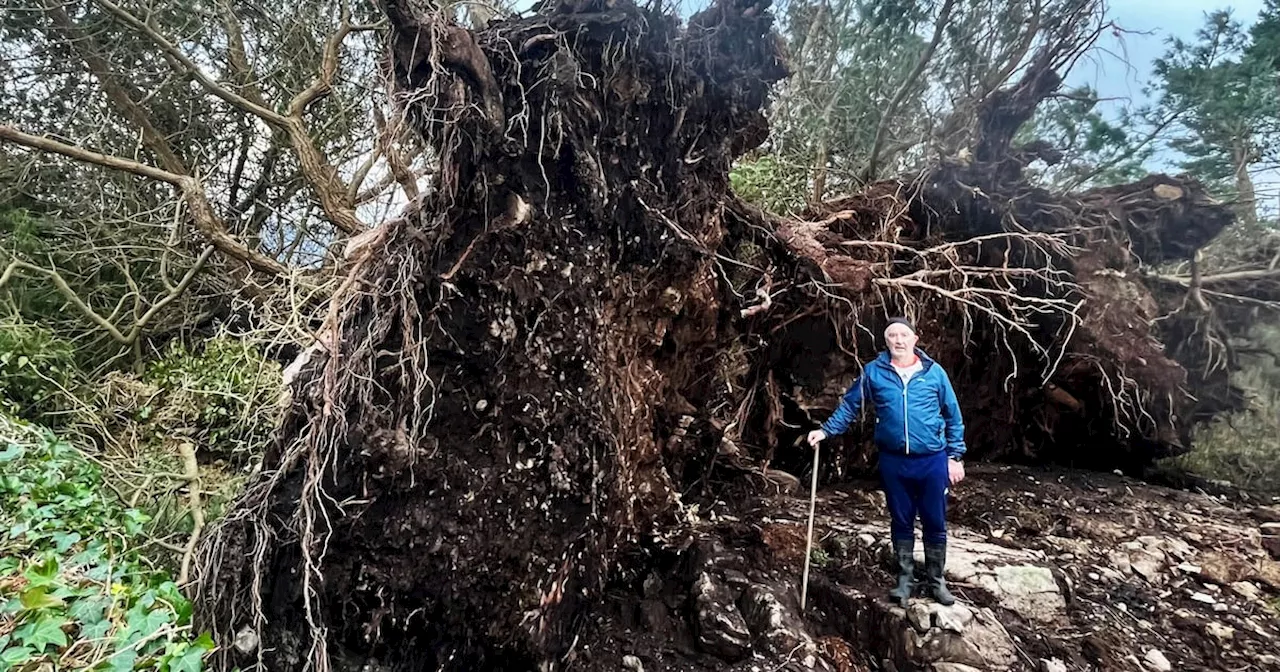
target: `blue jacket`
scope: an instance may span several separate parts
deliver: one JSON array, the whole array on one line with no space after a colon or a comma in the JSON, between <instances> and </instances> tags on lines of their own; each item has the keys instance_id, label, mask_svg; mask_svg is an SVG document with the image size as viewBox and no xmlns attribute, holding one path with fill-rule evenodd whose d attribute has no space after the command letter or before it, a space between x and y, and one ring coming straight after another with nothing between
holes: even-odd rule
<instances>
[{"instance_id":1,"label":"blue jacket","mask_svg":"<svg viewBox=\"0 0 1280 672\"><path fill-rule=\"evenodd\" d=\"M907 454L927 454L945 451L950 457L959 458L965 453L964 426L956 395L946 371L922 351L915 350L924 368L912 377L905 386L893 366L888 352L884 352L867 366L860 377L854 381L831 416L821 427L828 436L836 436L845 432L868 400L874 405L876 420L874 439L876 446L882 451Z\"/></svg>"}]
</instances>

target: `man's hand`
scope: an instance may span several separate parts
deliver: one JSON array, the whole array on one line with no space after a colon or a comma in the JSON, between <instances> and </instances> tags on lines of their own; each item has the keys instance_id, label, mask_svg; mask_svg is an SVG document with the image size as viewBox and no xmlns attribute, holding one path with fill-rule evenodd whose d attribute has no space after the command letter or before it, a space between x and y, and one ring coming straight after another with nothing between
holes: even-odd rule
<instances>
[{"instance_id":1,"label":"man's hand","mask_svg":"<svg viewBox=\"0 0 1280 672\"><path fill-rule=\"evenodd\" d=\"M827 437L826 433L820 429L811 431L808 435L807 440L810 446L816 449L821 441L825 440Z\"/></svg>"},{"instance_id":2,"label":"man's hand","mask_svg":"<svg viewBox=\"0 0 1280 672\"><path fill-rule=\"evenodd\" d=\"M953 486L961 482L965 477L965 472L963 462L948 458L948 475L950 484Z\"/></svg>"}]
</instances>

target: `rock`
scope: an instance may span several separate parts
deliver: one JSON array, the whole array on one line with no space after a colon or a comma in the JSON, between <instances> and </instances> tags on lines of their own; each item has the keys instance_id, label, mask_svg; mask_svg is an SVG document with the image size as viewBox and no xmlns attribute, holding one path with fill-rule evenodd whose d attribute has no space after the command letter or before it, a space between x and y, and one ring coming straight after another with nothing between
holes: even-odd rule
<instances>
[{"instance_id":1,"label":"rock","mask_svg":"<svg viewBox=\"0 0 1280 672\"><path fill-rule=\"evenodd\" d=\"M1039 662L1039 668L1038 672L1067 672L1066 664L1057 658L1051 659L1041 659Z\"/></svg>"},{"instance_id":2,"label":"rock","mask_svg":"<svg viewBox=\"0 0 1280 672\"><path fill-rule=\"evenodd\" d=\"M934 672L983 672L980 668L958 663L951 663L944 662L940 663L935 663L932 668Z\"/></svg>"},{"instance_id":3,"label":"rock","mask_svg":"<svg viewBox=\"0 0 1280 672\"><path fill-rule=\"evenodd\" d=\"M640 660L635 655L625 655L622 659L622 667L627 670L630 670L634 672L643 672L643 666Z\"/></svg>"},{"instance_id":4,"label":"rock","mask_svg":"<svg viewBox=\"0 0 1280 672\"><path fill-rule=\"evenodd\" d=\"M1127 574L1133 572L1131 565L1129 555L1121 551L1112 551L1108 556L1111 563L1116 569L1123 573Z\"/></svg>"},{"instance_id":5,"label":"rock","mask_svg":"<svg viewBox=\"0 0 1280 672\"><path fill-rule=\"evenodd\" d=\"M938 628L955 633L962 633L965 629L974 619L974 612L964 605L959 603L949 606L945 606L934 603L931 608L934 614L933 619Z\"/></svg>"},{"instance_id":6,"label":"rock","mask_svg":"<svg viewBox=\"0 0 1280 672\"><path fill-rule=\"evenodd\" d=\"M705 652L732 662L741 658L750 650L751 633L735 604L731 593L727 587L714 581L707 572L702 572L694 585L695 609L699 645Z\"/></svg>"},{"instance_id":7,"label":"rock","mask_svg":"<svg viewBox=\"0 0 1280 672\"><path fill-rule=\"evenodd\" d=\"M875 544L876 537L869 533L863 533L858 535L857 539L862 546L869 548Z\"/></svg>"},{"instance_id":8,"label":"rock","mask_svg":"<svg viewBox=\"0 0 1280 672\"><path fill-rule=\"evenodd\" d=\"M1252 583L1245 581L1240 581L1229 584L1230 589L1239 596L1251 601L1255 601L1261 598L1261 592L1259 588Z\"/></svg>"},{"instance_id":9,"label":"rock","mask_svg":"<svg viewBox=\"0 0 1280 672\"><path fill-rule=\"evenodd\" d=\"M805 631L804 625L792 616L770 589L760 584L752 584L744 593L739 603L749 629L756 637L771 653L785 655L803 645L810 651L815 646Z\"/></svg>"},{"instance_id":10,"label":"rock","mask_svg":"<svg viewBox=\"0 0 1280 672\"><path fill-rule=\"evenodd\" d=\"M647 599L655 599L660 596L663 586L662 579L654 572L650 572L646 577L643 583L643 596Z\"/></svg>"},{"instance_id":11,"label":"rock","mask_svg":"<svg viewBox=\"0 0 1280 672\"><path fill-rule=\"evenodd\" d=\"M237 632L233 640L233 646L240 654L248 656L258 649L259 641L259 637L253 628L246 626Z\"/></svg>"},{"instance_id":12,"label":"rock","mask_svg":"<svg viewBox=\"0 0 1280 672\"><path fill-rule=\"evenodd\" d=\"M1280 522L1270 522L1261 524L1261 542L1263 547L1272 558L1280 561Z\"/></svg>"},{"instance_id":13,"label":"rock","mask_svg":"<svg viewBox=\"0 0 1280 672\"><path fill-rule=\"evenodd\" d=\"M1175 568L1184 573L1195 575L1200 573L1201 569L1199 566L1183 562Z\"/></svg>"},{"instance_id":14,"label":"rock","mask_svg":"<svg viewBox=\"0 0 1280 672\"><path fill-rule=\"evenodd\" d=\"M914 601L907 610L892 606L879 595L872 596L839 584L821 583L813 586L815 600L832 619L832 623L853 648L873 648L884 655L893 666L883 665L884 669L913 670L952 670L957 672L969 669L996 671L1008 670L1017 662L1016 649L1008 634L990 609L976 611L958 604L947 608L924 600Z\"/></svg>"},{"instance_id":15,"label":"rock","mask_svg":"<svg viewBox=\"0 0 1280 672\"><path fill-rule=\"evenodd\" d=\"M1134 572L1151 583L1156 583L1160 578L1164 578L1160 576L1164 564L1162 556L1146 551L1138 551L1130 555L1130 564Z\"/></svg>"},{"instance_id":16,"label":"rock","mask_svg":"<svg viewBox=\"0 0 1280 672\"><path fill-rule=\"evenodd\" d=\"M1260 506L1253 509L1249 514L1261 523L1280 523L1280 505L1272 505L1268 506Z\"/></svg>"},{"instance_id":17,"label":"rock","mask_svg":"<svg viewBox=\"0 0 1280 672\"><path fill-rule=\"evenodd\" d=\"M929 605L923 601L913 601L909 606L906 613L909 621L916 630L922 634L926 633L932 627L932 616L930 612Z\"/></svg>"},{"instance_id":18,"label":"rock","mask_svg":"<svg viewBox=\"0 0 1280 672\"><path fill-rule=\"evenodd\" d=\"M1170 662L1160 650L1156 649L1150 649L1145 653L1144 662L1147 667L1155 672L1171 672L1173 668Z\"/></svg>"},{"instance_id":19,"label":"rock","mask_svg":"<svg viewBox=\"0 0 1280 672\"><path fill-rule=\"evenodd\" d=\"M1214 605L1216 601L1212 596L1199 592L1194 592L1189 596L1192 600L1206 604Z\"/></svg>"},{"instance_id":20,"label":"rock","mask_svg":"<svg viewBox=\"0 0 1280 672\"><path fill-rule=\"evenodd\" d=\"M1206 625L1206 632L1218 640L1225 641L1233 639L1234 635L1234 629L1216 622L1211 622Z\"/></svg>"},{"instance_id":21,"label":"rock","mask_svg":"<svg viewBox=\"0 0 1280 672\"><path fill-rule=\"evenodd\" d=\"M1057 583L1049 569L1032 565L996 566L993 577L981 577L978 584L999 598L1001 605L1014 611L1029 619L1044 622L1053 622L1065 608L1065 601L1061 594Z\"/></svg>"}]
</instances>

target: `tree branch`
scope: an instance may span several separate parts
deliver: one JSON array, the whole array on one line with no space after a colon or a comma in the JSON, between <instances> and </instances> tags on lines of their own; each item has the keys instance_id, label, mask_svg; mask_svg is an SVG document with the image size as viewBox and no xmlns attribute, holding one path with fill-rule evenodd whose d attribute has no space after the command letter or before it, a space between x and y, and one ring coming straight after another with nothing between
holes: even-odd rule
<instances>
[{"instance_id":1,"label":"tree branch","mask_svg":"<svg viewBox=\"0 0 1280 672\"><path fill-rule=\"evenodd\" d=\"M9 263L4 273L0 275L0 288L4 287L9 280L16 275L18 271L27 271L43 275L48 278L65 298L83 314L93 322L109 333L114 340L123 345L128 345L132 342L112 323L100 315L84 302L68 284L58 271L41 267L19 260L14 260Z\"/></svg>"},{"instance_id":2,"label":"tree branch","mask_svg":"<svg viewBox=\"0 0 1280 672\"><path fill-rule=\"evenodd\" d=\"M940 43L943 31L948 23L955 0L945 0L940 10L930 42L912 70L900 85L885 108L877 126L866 170L863 175L863 182L868 182L872 180L879 168L880 155L883 149L889 126L898 107L924 71Z\"/></svg>"},{"instance_id":3,"label":"tree branch","mask_svg":"<svg viewBox=\"0 0 1280 672\"><path fill-rule=\"evenodd\" d=\"M326 41L319 73L309 86L293 98L285 116L268 108L261 99L257 102L239 94L216 82L176 46L147 23L110 0L92 0L148 38L212 94L235 107L287 132L298 156L300 168L315 190L321 206L332 223L346 233L355 234L368 228L356 215L353 205L346 197L348 190L333 167L319 150L303 119L306 108L331 90L338 63L341 43L352 31L377 29L377 26L354 26L350 23L349 10L343 5L340 27ZM236 23L232 21L232 67L237 68L248 63L237 63L236 49L244 46L235 44Z\"/></svg>"},{"instance_id":4,"label":"tree branch","mask_svg":"<svg viewBox=\"0 0 1280 672\"><path fill-rule=\"evenodd\" d=\"M134 96L119 79L114 68L100 54L93 39L84 33L59 4L46 5L45 11L61 36L81 58L101 87L103 91L123 116L140 129L143 143L154 153L163 167L173 173L186 174L190 172L172 149L162 133L156 128L147 114L134 100Z\"/></svg>"},{"instance_id":5,"label":"tree branch","mask_svg":"<svg viewBox=\"0 0 1280 672\"><path fill-rule=\"evenodd\" d=\"M228 233L225 227L215 214L200 183L196 178L178 174L128 159L99 153L70 145L49 138L30 135L8 125L0 125L0 139L33 149L60 155L83 162L124 171L133 174L168 183L177 187L186 201L196 226L219 251L246 264L257 271L277 276L289 276L290 270L279 262L248 248Z\"/></svg>"},{"instance_id":6,"label":"tree branch","mask_svg":"<svg viewBox=\"0 0 1280 672\"><path fill-rule=\"evenodd\" d=\"M287 125L287 119L282 115L250 100L222 86L202 71L187 55L148 24L110 0L93 0L100 6L146 36L158 46L169 56L179 63L209 92L235 107L275 125L282 126Z\"/></svg>"}]
</instances>

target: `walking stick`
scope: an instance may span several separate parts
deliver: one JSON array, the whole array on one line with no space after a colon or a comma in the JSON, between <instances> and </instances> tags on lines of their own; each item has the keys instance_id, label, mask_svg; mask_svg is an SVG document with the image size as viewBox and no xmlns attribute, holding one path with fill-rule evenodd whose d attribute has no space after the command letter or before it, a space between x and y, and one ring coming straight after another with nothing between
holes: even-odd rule
<instances>
[{"instance_id":1,"label":"walking stick","mask_svg":"<svg viewBox=\"0 0 1280 672\"><path fill-rule=\"evenodd\" d=\"M802 589L800 601L801 611L804 611L806 603L808 577L811 558L811 551L813 536L813 528L816 504L816 489L818 477L819 455L819 448L816 444L814 448L815 453L812 471L810 503L806 546L802 579Z\"/></svg>"}]
</instances>

